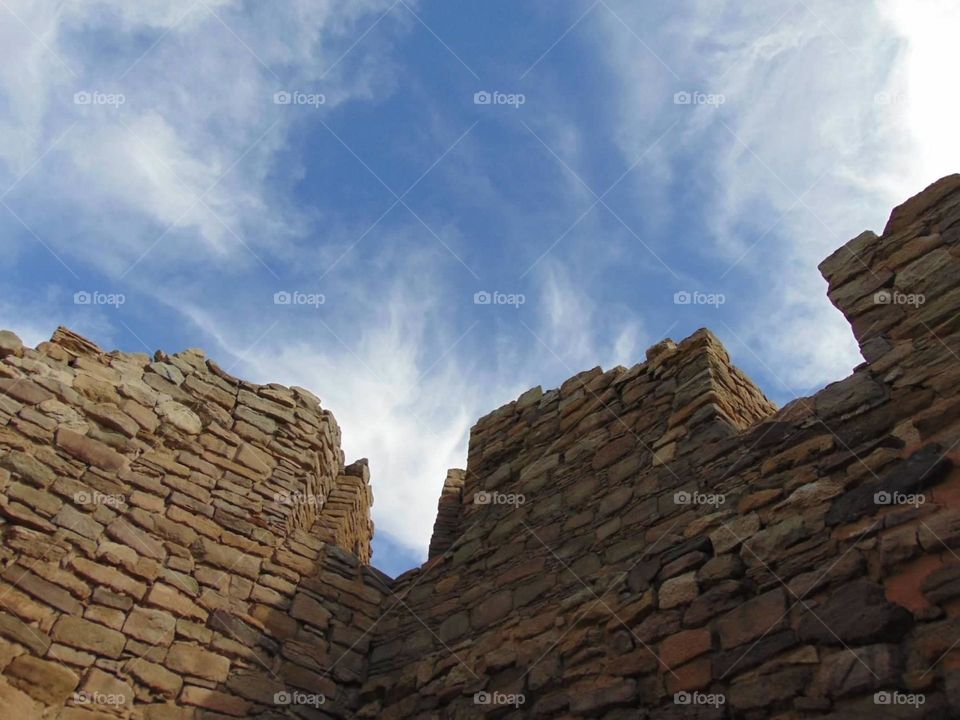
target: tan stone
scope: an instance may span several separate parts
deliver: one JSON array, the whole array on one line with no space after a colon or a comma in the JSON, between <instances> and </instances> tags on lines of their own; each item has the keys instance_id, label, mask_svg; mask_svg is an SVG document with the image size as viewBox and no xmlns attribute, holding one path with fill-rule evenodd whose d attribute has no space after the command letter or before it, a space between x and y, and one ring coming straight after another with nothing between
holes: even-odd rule
<instances>
[{"instance_id":1,"label":"tan stone","mask_svg":"<svg viewBox=\"0 0 960 720\"><path fill-rule=\"evenodd\" d=\"M251 703L236 696L205 688L189 685L184 687L178 700L185 704L201 707L221 713L238 717L247 717L251 707Z\"/></svg>"},{"instance_id":2,"label":"tan stone","mask_svg":"<svg viewBox=\"0 0 960 720\"><path fill-rule=\"evenodd\" d=\"M83 650L88 650L96 654L112 658L119 657L127 640L123 634L109 628L78 617L63 615L58 620L51 630L51 638L65 645Z\"/></svg>"},{"instance_id":3,"label":"tan stone","mask_svg":"<svg viewBox=\"0 0 960 720\"><path fill-rule=\"evenodd\" d=\"M170 647L164 663L167 667L176 672L219 682L225 681L229 673L230 661L224 657L204 650L194 645L177 642Z\"/></svg>"},{"instance_id":4,"label":"tan stone","mask_svg":"<svg viewBox=\"0 0 960 720\"><path fill-rule=\"evenodd\" d=\"M182 677L168 670L161 665L150 662L142 658L134 658L126 663L125 669L141 683L146 686L158 691L170 698L176 697L183 684Z\"/></svg>"},{"instance_id":5,"label":"tan stone","mask_svg":"<svg viewBox=\"0 0 960 720\"><path fill-rule=\"evenodd\" d=\"M85 678L78 693L80 704L95 710L102 710L109 713L124 710L134 703L134 692L131 686L113 675L96 668L92 668Z\"/></svg>"},{"instance_id":6,"label":"tan stone","mask_svg":"<svg viewBox=\"0 0 960 720\"><path fill-rule=\"evenodd\" d=\"M190 435L195 435L201 432L203 426L199 417L191 410L182 404L172 400L161 402L157 405L157 411L162 419L170 423L180 430Z\"/></svg>"},{"instance_id":7,"label":"tan stone","mask_svg":"<svg viewBox=\"0 0 960 720\"><path fill-rule=\"evenodd\" d=\"M60 664L39 659L29 655L21 655L15 659L4 672L12 684L46 705L59 705L64 703L80 682L78 675Z\"/></svg>"},{"instance_id":8,"label":"tan stone","mask_svg":"<svg viewBox=\"0 0 960 720\"><path fill-rule=\"evenodd\" d=\"M187 595L172 587L162 583L155 583L150 590L144 602L170 611L179 616L193 618L205 622L208 616L208 612L192 601Z\"/></svg>"},{"instance_id":9,"label":"tan stone","mask_svg":"<svg viewBox=\"0 0 960 720\"><path fill-rule=\"evenodd\" d=\"M82 462L110 471L116 471L123 467L127 462L124 457L103 443L65 428L60 428L56 435L56 444L66 452Z\"/></svg>"},{"instance_id":10,"label":"tan stone","mask_svg":"<svg viewBox=\"0 0 960 720\"><path fill-rule=\"evenodd\" d=\"M43 706L37 703L27 694L10 685L4 677L0 676L0 705L7 717L19 720L41 720L41 711Z\"/></svg>"},{"instance_id":11,"label":"tan stone","mask_svg":"<svg viewBox=\"0 0 960 720\"><path fill-rule=\"evenodd\" d=\"M168 612L136 606L127 617L122 629L125 634L149 644L166 646L170 645L174 638L176 623L176 618Z\"/></svg>"},{"instance_id":12,"label":"tan stone","mask_svg":"<svg viewBox=\"0 0 960 720\"><path fill-rule=\"evenodd\" d=\"M659 608L668 609L691 602L698 596L699 591L695 572L689 572L665 581L658 590Z\"/></svg>"}]
</instances>

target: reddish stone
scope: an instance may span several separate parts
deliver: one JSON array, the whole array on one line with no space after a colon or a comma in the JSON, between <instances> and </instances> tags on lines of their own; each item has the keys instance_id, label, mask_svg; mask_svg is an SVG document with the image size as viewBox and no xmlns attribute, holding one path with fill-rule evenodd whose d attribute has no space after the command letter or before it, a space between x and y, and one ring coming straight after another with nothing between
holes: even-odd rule
<instances>
[{"instance_id":1,"label":"reddish stone","mask_svg":"<svg viewBox=\"0 0 960 720\"><path fill-rule=\"evenodd\" d=\"M924 579L934 571L943 566L943 560L937 555L924 555L911 562L896 575L884 579L885 597L891 602L902 606L915 613L932 606L921 590Z\"/></svg>"},{"instance_id":2,"label":"reddish stone","mask_svg":"<svg viewBox=\"0 0 960 720\"><path fill-rule=\"evenodd\" d=\"M710 650L712 640L709 628L702 628L691 630L686 630L667 637L660 644L660 659L667 667L674 668Z\"/></svg>"}]
</instances>

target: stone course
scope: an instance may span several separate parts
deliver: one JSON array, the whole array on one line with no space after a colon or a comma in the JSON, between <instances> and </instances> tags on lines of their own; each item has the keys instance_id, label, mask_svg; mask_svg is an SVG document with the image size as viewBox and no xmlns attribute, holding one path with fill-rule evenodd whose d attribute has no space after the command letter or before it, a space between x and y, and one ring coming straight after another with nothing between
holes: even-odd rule
<instances>
[{"instance_id":1,"label":"stone course","mask_svg":"<svg viewBox=\"0 0 960 720\"><path fill-rule=\"evenodd\" d=\"M316 708L276 702L293 693L321 694L330 716L344 716L356 703L366 666L366 643L357 628L371 628L389 580L369 567L372 498L366 461L345 466L338 427L332 415L306 389L248 383L233 377L195 349L174 355L107 352L63 327L36 349L25 348L11 332L0 333L0 649L0 716L84 720L121 717L155 720L316 713Z\"/></svg>"},{"instance_id":2,"label":"stone course","mask_svg":"<svg viewBox=\"0 0 960 720\"><path fill-rule=\"evenodd\" d=\"M642 719L960 718L960 228L960 177L950 175L894 210L882 236L864 232L820 264L832 303L848 318L865 361L847 378L778 409L732 362L718 339L707 330L653 346L639 365L581 372L552 391L533 388L472 427L466 468L447 473L426 564L391 580L371 566L370 471L365 460L346 465L334 417L305 389L242 382L194 349L173 355L108 352L63 327L35 350L0 331L0 704L4 718L196 720L231 718L459 718L496 717Z\"/></svg>"}]
</instances>

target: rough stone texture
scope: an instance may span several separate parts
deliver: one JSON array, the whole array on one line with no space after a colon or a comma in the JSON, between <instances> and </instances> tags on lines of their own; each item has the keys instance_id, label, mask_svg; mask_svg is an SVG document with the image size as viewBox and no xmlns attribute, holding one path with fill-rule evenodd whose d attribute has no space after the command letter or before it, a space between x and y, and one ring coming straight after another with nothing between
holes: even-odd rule
<instances>
[{"instance_id":1,"label":"rough stone texture","mask_svg":"<svg viewBox=\"0 0 960 720\"><path fill-rule=\"evenodd\" d=\"M536 388L478 421L472 429L466 469L450 471L442 489L428 562L392 580L370 567L370 472L364 460L345 466L337 424L305 389L243 383L193 349L175 355L108 353L64 328L35 350L0 332L0 707L13 717L221 720L226 717L407 718L503 717L641 719L960 718L960 366L960 175L942 180L895 210L882 236L864 232L821 264L830 299L848 318L866 361L849 377L777 410L731 360L709 330L654 346L639 366L582 372L552 391ZM877 693L922 694L923 705L876 704ZM725 700L715 705L683 703L684 692Z\"/></svg>"},{"instance_id":2,"label":"rough stone texture","mask_svg":"<svg viewBox=\"0 0 960 720\"><path fill-rule=\"evenodd\" d=\"M195 720L221 713L242 717L288 710L274 703L275 692L326 692L324 708L339 717L354 707L366 673L367 629L372 627L390 580L369 567L372 499L366 462L344 465L339 429L332 415L308 391L272 385L259 386L233 378L194 349L170 356L106 352L63 327L37 349L25 348L11 332L0 336L0 716L81 720L114 717ZM317 610L303 622L291 608L302 597Z\"/></svg>"}]
</instances>

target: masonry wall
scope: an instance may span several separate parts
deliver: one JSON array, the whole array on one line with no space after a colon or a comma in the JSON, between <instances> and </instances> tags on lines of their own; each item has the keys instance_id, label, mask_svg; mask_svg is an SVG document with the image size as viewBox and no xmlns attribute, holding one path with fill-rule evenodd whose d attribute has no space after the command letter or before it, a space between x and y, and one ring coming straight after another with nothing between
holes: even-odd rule
<instances>
[{"instance_id":1,"label":"masonry wall","mask_svg":"<svg viewBox=\"0 0 960 720\"><path fill-rule=\"evenodd\" d=\"M377 623L360 717L747 718L943 718L960 716L960 492L960 337L960 176L951 176L895 210L883 235L862 234L822 264L832 301L849 318L866 360L850 377L778 410L734 367L716 338L702 330L681 343L661 342L636 368L584 372L548 394L535 388L474 426L457 522L460 534L445 551L398 579L394 591L405 603Z\"/></svg>"},{"instance_id":2,"label":"masonry wall","mask_svg":"<svg viewBox=\"0 0 960 720\"><path fill-rule=\"evenodd\" d=\"M0 709L16 718L199 720L230 717L373 718L823 718L950 718L960 716L960 554L960 177L951 175L896 209L881 236L864 232L821 264L833 302L849 320L866 361L847 378L779 409L737 368L709 330L652 347L639 366L583 372L548 393L537 387L480 420L472 430L466 471L452 470L443 485L428 563L392 581L370 566L370 474L365 460L345 465L336 421L305 389L241 382L193 349L173 356L109 353L63 328L34 351L0 331Z\"/></svg>"},{"instance_id":3,"label":"masonry wall","mask_svg":"<svg viewBox=\"0 0 960 720\"><path fill-rule=\"evenodd\" d=\"M387 580L367 566L371 539L369 474L365 461L344 467L338 425L314 395L300 388L252 384L235 379L197 351L155 356L105 352L64 328L35 350L24 347L11 333L0 333L0 698L3 717L89 719L120 716L152 719L301 714L323 696L323 717L345 717L366 674L366 630L374 623Z\"/></svg>"}]
</instances>

